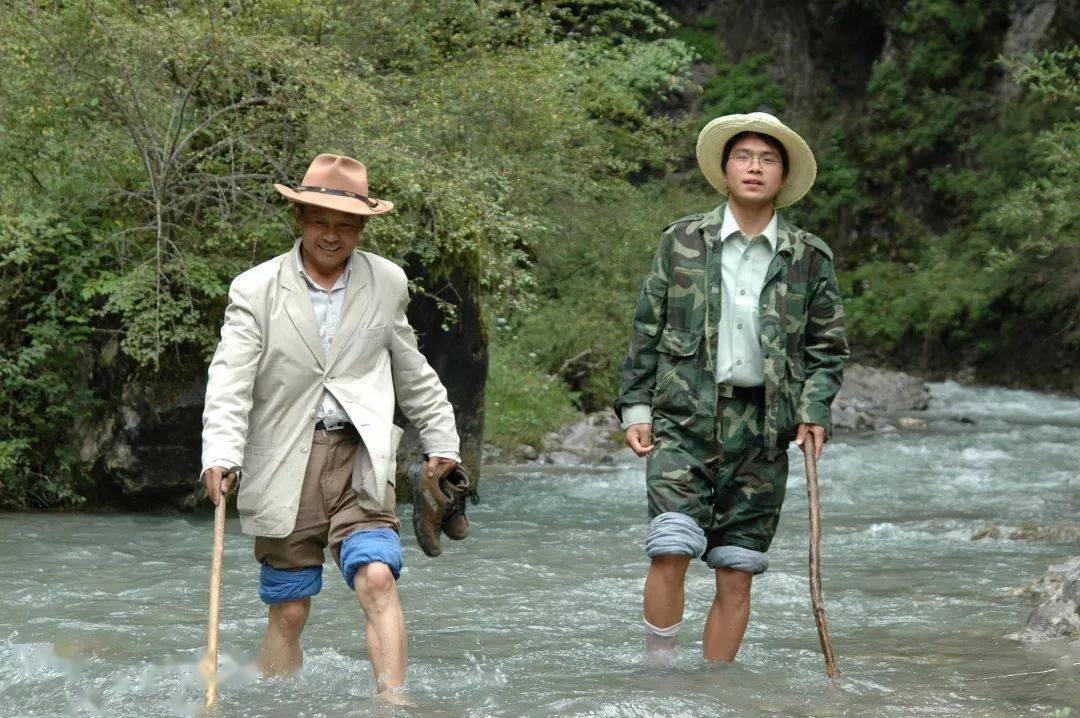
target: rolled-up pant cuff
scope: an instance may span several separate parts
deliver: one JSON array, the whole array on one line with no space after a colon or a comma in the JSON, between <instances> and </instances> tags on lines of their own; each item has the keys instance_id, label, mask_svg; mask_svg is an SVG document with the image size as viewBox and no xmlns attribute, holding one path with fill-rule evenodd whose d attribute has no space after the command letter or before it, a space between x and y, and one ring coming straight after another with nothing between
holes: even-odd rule
<instances>
[{"instance_id":1,"label":"rolled-up pant cuff","mask_svg":"<svg viewBox=\"0 0 1080 718\"><path fill-rule=\"evenodd\" d=\"M355 575L362 566L376 562L385 563L390 569L395 580L399 579L403 563L403 554L398 533L392 528L361 529L349 535L342 543L340 557L340 567L344 578L350 589L354 588Z\"/></svg>"},{"instance_id":2,"label":"rolled-up pant cuff","mask_svg":"<svg viewBox=\"0 0 1080 718\"><path fill-rule=\"evenodd\" d=\"M322 566L312 566L295 569L277 569L268 564L264 563L261 568L259 582L259 597L267 605L308 598L319 593L322 586Z\"/></svg>"},{"instance_id":3,"label":"rolled-up pant cuff","mask_svg":"<svg viewBox=\"0 0 1080 718\"><path fill-rule=\"evenodd\" d=\"M690 516L675 512L666 512L657 516L650 522L645 543L645 551L649 558L666 555L683 555L695 558L703 554L707 546L707 541L704 531Z\"/></svg>"},{"instance_id":4,"label":"rolled-up pant cuff","mask_svg":"<svg viewBox=\"0 0 1080 718\"><path fill-rule=\"evenodd\" d=\"M735 545L724 545L712 548L706 555L706 564L712 568L726 568L741 571L755 575L764 573L768 568L769 563L765 553Z\"/></svg>"}]
</instances>

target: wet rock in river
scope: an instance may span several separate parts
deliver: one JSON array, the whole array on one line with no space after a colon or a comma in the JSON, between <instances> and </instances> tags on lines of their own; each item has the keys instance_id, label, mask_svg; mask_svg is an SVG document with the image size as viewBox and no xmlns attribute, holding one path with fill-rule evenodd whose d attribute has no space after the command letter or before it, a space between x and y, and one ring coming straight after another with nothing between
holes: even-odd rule
<instances>
[{"instance_id":1,"label":"wet rock in river","mask_svg":"<svg viewBox=\"0 0 1080 718\"><path fill-rule=\"evenodd\" d=\"M1042 601L1030 616L1027 626L1018 634L1019 640L1027 642L1037 642L1055 639L1071 639L1080 638L1080 556L1069 559L1066 563L1050 566L1037 589L1032 586L1032 593L1042 597Z\"/></svg>"},{"instance_id":2,"label":"wet rock in river","mask_svg":"<svg viewBox=\"0 0 1080 718\"><path fill-rule=\"evenodd\" d=\"M543 463L564 466L579 466L585 463L585 459L577 453L566 451L553 451L541 457Z\"/></svg>"},{"instance_id":3,"label":"wet rock in river","mask_svg":"<svg viewBox=\"0 0 1080 718\"><path fill-rule=\"evenodd\" d=\"M922 378L901 372L850 363L845 366L844 382L832 406L833 425L836 429L855 431L868 429L884 432L896 431L896 427L887 417L906 412L923 410L928 406L929 396ZM923 420L910 417L906 418L917 422ZM912 426L902 428L924 428Z\"/></svg>"},{"instance_id":4,"label":"wet rock in river","mask_svg":"<svg viewBox=\"0 0 1080 718\"><path fill-rule=\"evenodd\" d=\"M524 444L517 447L512 453L513 458L518 460L531 461L535 460L539 458L539 454L536 448L528 444Z\"/></svg>"},{"instance_id":5,"label":"wet rock in river","mask_svg":"<svg viewBox=\"0 0 1080 718\"><path fill-rule=\"evenodd\" d=\"M860 410L875 414L896 414L907 411L923 411L928 407L929 398L924 379L902 372L867 366L855 363L848 363L845 367L843 384L835 403L841 406L850 405Z\"/></svg>"},{"instance_id":6,"label":"wet rock in river","mask_svg":"<svg viewBox=\"0 0 1080 718\"><path fill-rule=\"evenodd\" d=\"M1020 541L1067 542L1080 540L1080 526L1042 526L1027 523L1014 526L1002 526L998 524L990 524L977 532L972 536L972 540L995 539L1004 539Z\"/></svg>"}]
</instances>

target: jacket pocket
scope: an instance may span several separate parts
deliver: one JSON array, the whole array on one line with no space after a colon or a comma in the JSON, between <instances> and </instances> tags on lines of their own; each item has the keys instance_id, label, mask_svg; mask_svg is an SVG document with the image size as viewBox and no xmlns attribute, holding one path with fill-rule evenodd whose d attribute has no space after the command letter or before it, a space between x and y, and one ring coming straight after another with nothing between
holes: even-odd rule
<instances>
[{"instance_id":1,"label":"jacket pocket","mask_svg":"<svg viewBox=\"0 0 1080 718\"><path fill-rule=\"evenodd\" d=\"M801 355L793 355L789 354L786 360L788 378L801 384L805 377L805 367Z\"/></svg>"},{"instance_id":2,"label":"jacket pocket","mask_svg":"<svg viewBox=\"0 0 1080 718\"><path fill-rule=\"evenodd\" d=\"M664 328L658 343L659 360L657 366L657 380L654 388L652 402L653 407L666 413L678 415L689 415L694 413L697 403L695 388L701 368L696 358L703 336L702 332L668 326Z\"/></svg>"},{"instance_id":3,"label":"jacket pocket","mask_svg":"<svg viewBox=\"0 0 1080 718\"><path fill-rule=\"evenodd\" d=\"M807 323L806 295L802 292L789 292L785 298L783 329L785 333L787 353L792 357L799 357L801 366L801 359L805 344L805 335Z\"/></svg>"},{"instance_id":4,"label":"jacket pocket","mask_svg":"<svg viewBox=\"0 0 1080 718\"><path fill-rule=\"evenodd\" d=\"M785 360L786 367L783 379L779 385L779 396L777 416L777 432L779 441L783 444L793 439L796 434L798 405L800 401L805 374L804 367L801 357L787 356Z\"/></svg>"},{"instance_id":5,"label":"jacket pocket","mask_svg":"<svg viewBox=\"0 0 1080 718\"><path fill-rule=\"evenodd\" d=\"M672 268L667 289L666 322L670 328L701 331L704 329L706 297L705 286L706 273L703 268L676 266Z\"/></svg>"},{"instance_id":6,"label":"jacket pocket","mask_svg":"<svg viewBox=\"0 0 1080 718\"><path fill-rule=\"evenodd\" d=\"M245 447L241 479L237 499L237 507L240 512L246 514L254 514L261 510L267 499L265 495L269 485L273 462L278 446L247 444Z\"/></svg>"},{"instance_id":7,"label":"jacket pocket","mask_svg":"<svg viewBox=\"0 0 1080 718\"><path fill-rule=\"evenodd\" d=\"M693 356L697 351L703 336L703 332L667 326L663 331L658 346L658 351L676 357Z\"/></svg>"}]
</instances>

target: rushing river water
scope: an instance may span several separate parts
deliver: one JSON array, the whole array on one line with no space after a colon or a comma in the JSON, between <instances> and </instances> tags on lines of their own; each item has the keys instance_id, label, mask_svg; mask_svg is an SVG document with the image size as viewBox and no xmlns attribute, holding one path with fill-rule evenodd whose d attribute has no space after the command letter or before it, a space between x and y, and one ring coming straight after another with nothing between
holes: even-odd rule
<instances>
[{"instance_id":1,"label":"rushing river water","mask_svg":"<svg viewBox=\"0 0 1080 718\"><path fill-rule=\"evenodd\" d=\"M752 621L736 665L708 664L701 659L700 633L711 594L712 574L703 564L692 565L677 667L659 670L642 663L641 592L647 563L641 547L646 524L642 464L594 469L491 468L484 476L481 505L470 507L474 535L434 560L423 557L411 535L406 535L406 566L400 586L410 634L409 709L392 709L372 700L373 683L363 644L359 608L330 563L303 640L307 663L299 679L261 681L250 666L265 624L250 540L231 519L226 543L222 632L223 670L219 715L230 716L1021 716L1078 715L1080 647L1055 643L1029 648L1004 636L1023 627L1033 603L1008 592L1041 576L1048 565L1080 552L1074 543L971 539L989 523L1067 527L1080 522L1080 401L1026 392L934 384L928 430L840 438L828 445L821 464L825 606L844 679L836 688L825 680L806 587L806 485L796 455L770 572L754 580ZM194 668L204 645L211 522L207 519L173 515L0 515L3 580L0 599L0 716L194 716L201 705L202 685Z\"/></svg>"}]
</instances>

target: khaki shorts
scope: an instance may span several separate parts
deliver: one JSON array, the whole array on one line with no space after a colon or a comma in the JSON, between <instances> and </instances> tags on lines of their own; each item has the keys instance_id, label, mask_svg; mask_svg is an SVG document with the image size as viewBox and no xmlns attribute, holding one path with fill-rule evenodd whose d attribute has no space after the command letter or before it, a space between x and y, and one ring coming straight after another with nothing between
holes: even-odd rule
<instances>
[{"instance_id":1,"label":"khaki shorts","mask_svg":"<svg viewBox=\"0 0 1080 718\"><path fill-rule=\"evenodd\" d=\"M277 569L295 569L323 565L324 549L329 546L336 564L340 564L340 546L346 537L360 529L391 528L400 533L400 523L394 512L393 486L387 486L387 506L380 510L369 510L361 507L351 486L354 458L360 443L360 436L351 424L344 428L330 431L315 430L301 493L294 530L287 536L280 538L256 536L254 548L255 558Z\"/></svg>"}]
</instances>

